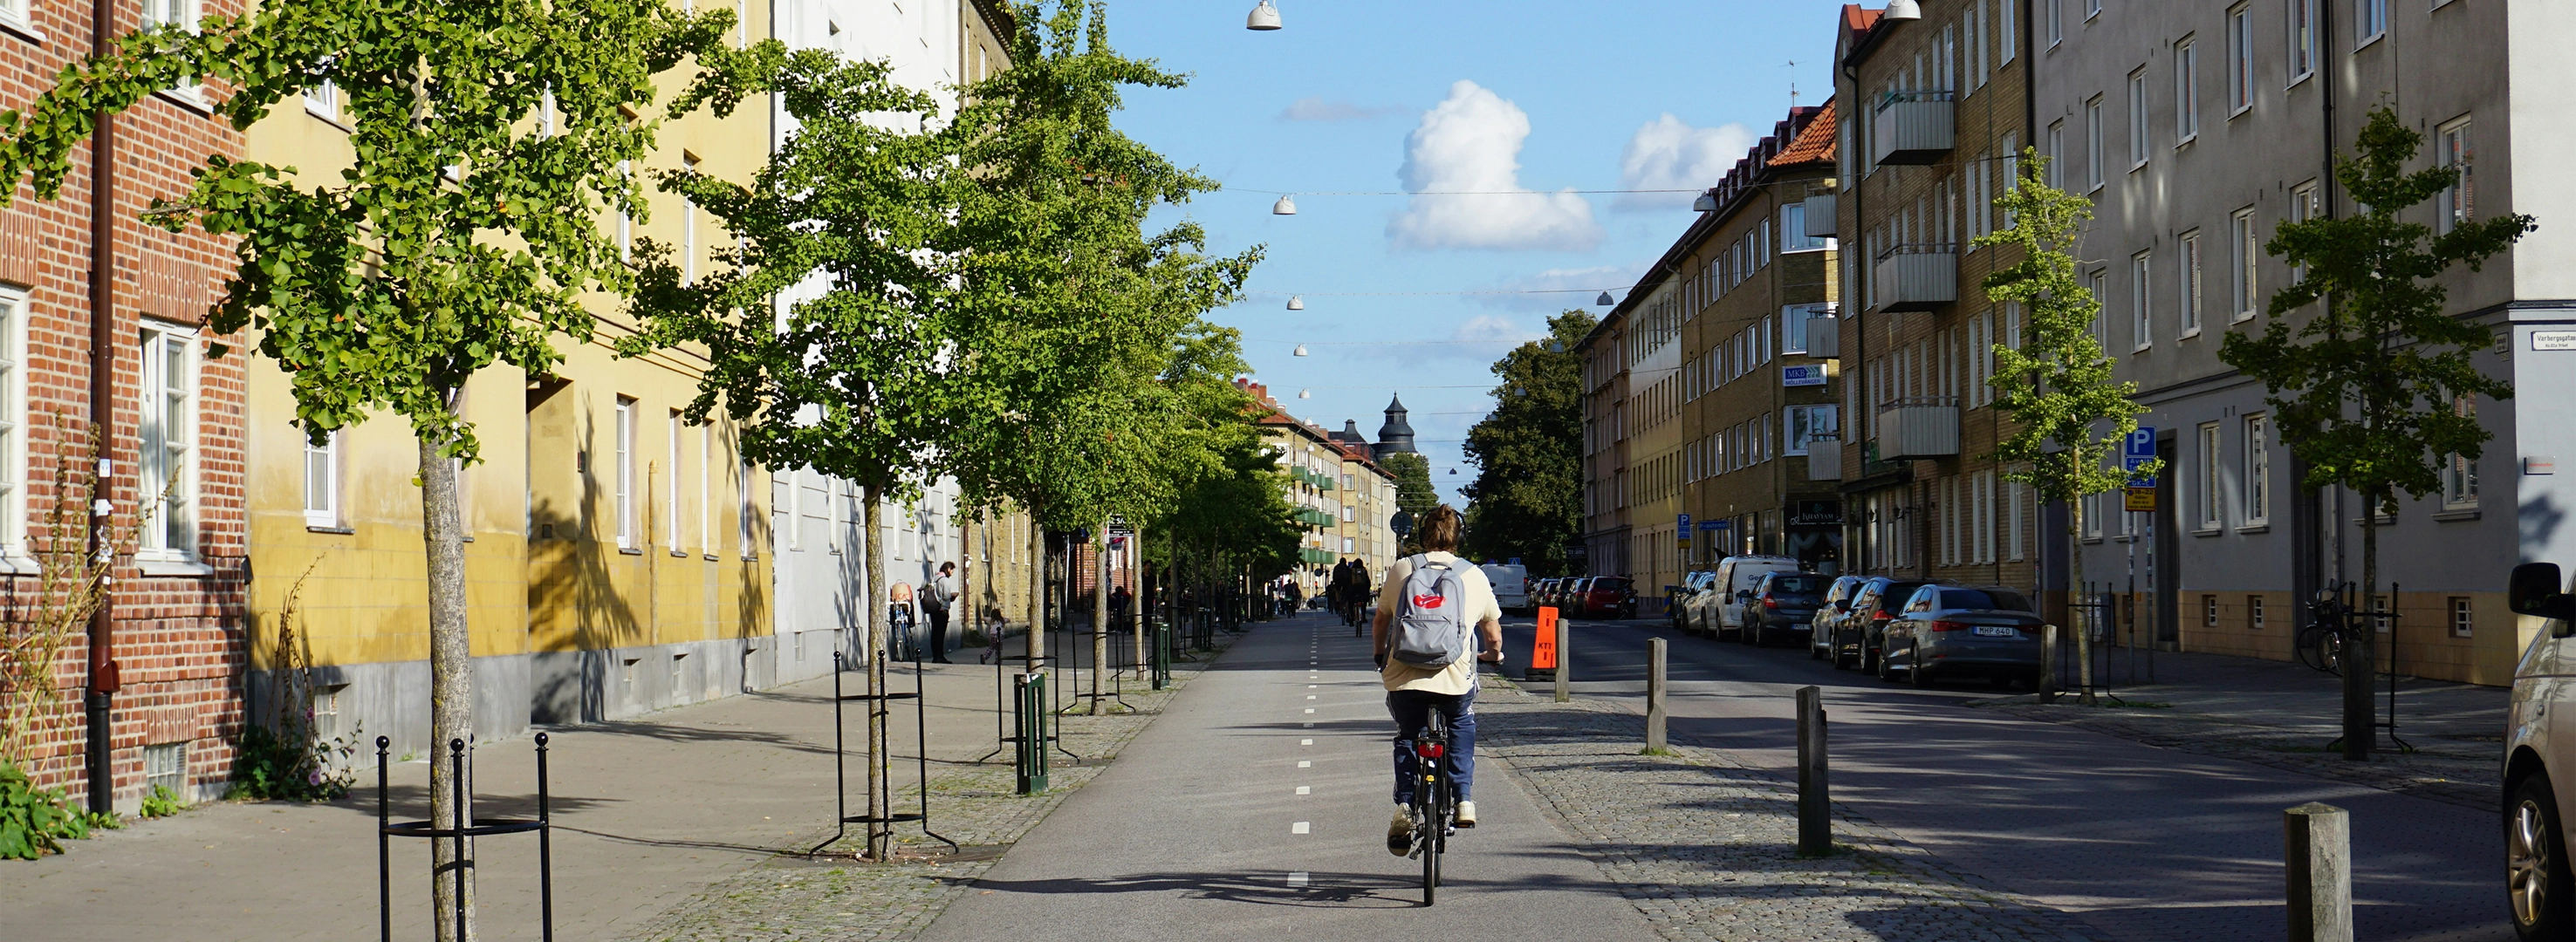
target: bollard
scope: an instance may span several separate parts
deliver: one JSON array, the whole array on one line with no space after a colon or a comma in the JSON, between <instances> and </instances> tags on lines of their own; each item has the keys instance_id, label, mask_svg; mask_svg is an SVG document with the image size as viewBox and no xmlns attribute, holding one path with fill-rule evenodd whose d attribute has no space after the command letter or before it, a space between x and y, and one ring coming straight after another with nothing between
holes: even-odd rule
<instances>
[{"instance_id":1,"label":"bollard","mask_svg":"<svg viewBox=\"0 0 2576 942\"><path fill-rule=\"evenodd\" d=\"M1806 857L1821 857L1830 854L1832 846L1827 751L1827 719L1821 703L1821 689L1815 685L1796 690L1798 762L1798 855Z\"/></svg>"},{"instance_id":2,"label":"bollard","mask_svg":"<svg viewBox=\"0 0 2576 942\"><path fill-rule=\"evenodd\" d=\"M2034 684L2037 701L2042 704L2053 704L2056 698L2057 688L2056 666L2058 653L2060 631L2058 625L2042 625L2042 641L2039 672Z\"/></svg>"},{"instance_id":3,"label":"bollard","mask_svg":"<svg viewBox=\"0 0 2576 942\"><path fill-rule=\"evenodd\" d=\"M1648 751L1660 754L1667 750L1666 674L1667 658L1667 641L1659 637L1649 640L1649 672L1647 684L1646 747Z\"/></svg>"},{"instance_id":4,"label":"bollard","mask_svg":"<svg viewBox=\"0 0 2576 942\"><path fill-rule=\"evenodd\" d=\"M1560 619L1556 623L1556 646L1557 668L1554 673L1554 701L1559 703L1570 702L1570 649L1568 645L1570 638L1570 620Z\"/></svg>"},{"instance_id":5,"label":"bollard","mask_svg":"<svg viewBox=\"0 0 2576 942\"><path fill-rule=\"evenodd\" d=\"M2354 939L2349 862L2349 817L2345 809L2314 802L2284 810L2285 867L2290 939L2294 942L2350 942Z\"/></svg>"},{"instance_id":6,"label":"bollard","mask_svg":"<svg viewBox=\"0 0 2576 942\"><path fill-rule=\"evenodd\" d=\"M1050 708L1047 692L1047 676L1043 673L1013 675L1015 707L1015 773L1017 793L1025 795L1042 793L1048 789L1047 747L1050 741L1047 730Z\"/></svg>"}]
</instances>

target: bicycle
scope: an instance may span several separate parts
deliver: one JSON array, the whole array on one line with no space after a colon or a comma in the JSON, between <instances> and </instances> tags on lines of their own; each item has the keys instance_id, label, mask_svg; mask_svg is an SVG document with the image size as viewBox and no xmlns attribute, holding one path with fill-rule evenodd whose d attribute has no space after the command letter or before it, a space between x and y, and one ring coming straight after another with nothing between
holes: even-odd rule
<instances>
[{"instance_id":1,"label":"bicycle","mask_svg":"<svg viewBox=\"0 0 2576 942\"><path fill-rule=\"evenodd\" d=\"M2295 639L2295 649L2302 663L2321 672L2339 675L2341 658L2345 642L2348 607L2341 601L2337 586L2318 591L2313 603L2314 617Z\"/></svg>"},{"instance_id":2,"label":"bicycle","mask_svg":"<svg viewBox=\"0 0 2576 942\"><path fill-rule=\"evenodd\" d=\"M1412 822L1413 846L1408 859L1419 857L1423 863L1422 880L1425 907L1433 905L1440 880L1440 856L1445 850L1445 839L1455 832L1455 803L1453 786L1445 759L1452 743L1445 716L1436 708L1428 712L1426 730L1412 745L1421 774L1409 815Z\"/></svg>"}]
</instances>

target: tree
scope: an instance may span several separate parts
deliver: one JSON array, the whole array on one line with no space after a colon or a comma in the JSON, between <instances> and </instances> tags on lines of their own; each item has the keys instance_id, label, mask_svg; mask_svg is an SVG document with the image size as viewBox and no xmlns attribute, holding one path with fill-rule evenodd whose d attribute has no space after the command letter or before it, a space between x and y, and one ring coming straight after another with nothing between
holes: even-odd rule
<instances>
[{"instance_id":1,"label":"tree","mask_svg":"<svg viewBox=\"0 0 2576 942\"><path fill-rule=\"evenodd\" d=\"M1576 308L1549 319L1549 339L1529 341L1506 353L1491 369L1503 382L1493 390L1495 409L1469 430L1465 444L1466 460L1480 469L1476 479L1460 490L1470 502L1466 540L1468 554L1473 558L1522 559L1533 575L1562 575L1568 571L1566 548L1581 536L1581 362L1574 350L1598 321L1590 313Z\"/></svg>"},{"instance_id":2,"label":"tree","mask_svg":"<svg viewBox=\"0 0 2576 942\"><path fill-rule=\"evenodd\" d=\"M927 453L962 396L962 382L950 362L959 346L943 260L928 249L948 225L954 174L940 138L908 129L938 118L930 97L894 86L883 62L851 62L823 49L796 51L768 40L739 56L738 68L710 71L674 107L711 99L722 110L754 91L776 91L797 127L748 187L685 169L660 173L659 182L718 219L738 242L713 273L691 281L663 246L639 240L639 288L630 307L643 329L618 344L621 355L638 356L679 344L703 344L710 359L685 418L702 423L719 407L739 424L744 456L772 468L812 468L859 484L865 517L860 579L869 695L886 691L882 501L913 496L936 474ZM888 749L884 701L872 699L867 727L868 857L883 861L891 843L891 783L882 765Z\"/></svg>"},{"instance_id":3,"label":"tree","mask_svg":"<svg viewBox=\"0 0 2576 942\"><path fill-rule=\"evenodd\" d=\"M2092 212L2090 200L2049 187L2043 174L2048 159L2025 147L2020 181L1994 201L2011 224L1975 240L1976 245L2020 248L2021 261L1988 274L1982 285L1991 301L2026 308L2029 322L2021 348L1995 345L1997 402L2013 420L2016 431L1996 448L1995 458L2013 465L2003 477L2032 487L2041 503L2062 502L2068 507L2070 547L2083 527L2083 497L2120 489L2132 473L2105 464L2137 424L2136 415L2146 410L2134 401L2135 383L2114 380L2112 367L2094 333L2102 305L2077 278L2075 247ZM2082 704L2094 705L2089 632L2076 630ZM2069 592L2082 592L2082 552L2070 552ZM2134 473L2151 476L2162 467L2151 461Z\"/></svg>"},{"instance_id":4,"label":"tree","mask_svg":"<svg viewBox=\"0 0 2576 942\"><path fill-rule=\"evenodd\" d=\"M2470 354L2493 340L2488 328L2444 312L2448 293L2436 279L2461 263L2472 271L2537 227L2533 217L2514 213L2471 222L2464 211L2443 234L2400 216L2460 182L2460 168L2443 164L2408 172L2424 140L2387 107L2373 110L2358 136L2358 157L2336 157L2335 179L2354 200L2357 212L2281 224L2264 249L2297 265L2302 277L2273 295L2260 336L2230 332L2222 341L2220 359L2262 382L2291 453L2307 465L2305 487L2343 486L2362 497L2363 599L2376 598L2379 516L2395 513L2398 492L2419 498L2441 490L2441 467L2454 455L2474 462L2490 436L2474 418L2477 397L2501 400L2512 395L2510 384L2477 371ZM2375 630L2347 631L2343 746L2347 759L2364 760L2377 736L2370 687L2375 665ZM2293 319L2318 300L2325 303L2316 316Z\"/></svg>"},{"instance_id":5,"label":"tree","mask_svg":"<svg viewBox=\"0 0 2576 942\"><path fill-rule=\"evenodd\" d=\"M473 427L454 414L455 395L476 371L500 363L539 373L560 360L552 338L589 339L586 292L623 293L632 279L598 222L609 210L644 211L622 165L651 151L657 121L628 117L654 102L653 77L722 47L731 12L688 13L658 0L567 0L466 4L393 0L308 0L264 5L245 17L205 17L196 33L168 26L140 31L71 69L23 113L0 111L0 202L26 174L44 200L58 195L74 145L94 131L96 114L121 111L192 76L213 76L232 89L212 110L241 128L325 81L341 90L356 159L334 181L306 184L294 169L217 157L193 171L192 192L150 216L174 231L191 224L235 240L237 268L210 317L215 334L255 328L259 350L291 374L299 426L315 441L382 408L408 419L417 437L427 560L433 741L470 740L472 692L455 468L478 457ZM439 940L472 937L471 886L433 879ZM448 763L432 762L432 819L445 827L471 821L471 809L452 801ZM440 874L452 863L449 842L432 841Z\"/></svg>"}]
</instances>

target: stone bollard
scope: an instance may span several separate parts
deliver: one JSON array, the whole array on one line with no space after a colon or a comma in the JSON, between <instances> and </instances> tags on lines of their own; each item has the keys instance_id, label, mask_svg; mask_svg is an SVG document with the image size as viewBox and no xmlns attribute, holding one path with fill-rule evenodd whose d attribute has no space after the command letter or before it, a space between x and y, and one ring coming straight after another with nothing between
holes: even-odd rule
<instances>
[{"instance_id":1,"label":"stone bollard","mask_svg":"<svg viewBox=\"0 0 2576 942\"><path fill-rule=\"evenodd\" d=\"M2039 673L2034 685L2037 701L2042 704L2054 704L2057 692L2056 662L2057 664L2060 631L2057 625L2042 625L2042 640Z\"/></svg>"},{"instance_id":2,"label":"stone bollard","mask_svg":"<svg viewBox=\"0 0 2576 942\"><path fill-rule=\"evenodd\" d=\"M2285 867L2290 942L2350 942L2354 939L2349 851L2349 816L2344 809L2313 802L2284 811Z\"/></svg>"},{"instance_id":3,"label":"stone bollard","mask_svg":"<svg viewBox=\"0 0 2576 942\"><path fill-rule=\"evenodd\" d=\"M1556 651L1557 667L1554 673L1554 702L1562 703L1570 702L1570 619L1560 618L1556 623Z\"/></svg>"},{"instance_id":4,"label":"stone bollard","mask_svg":"<svg viewBox=\"0 0 2576 942\"><path fill-rule=\"evenodd\" d=\"M1821 689L1813 685L1796 690L1798 762L1798 854L1807 857L1820 857L1829 854L1832 846L1827 751L1827 719L1821 704Z\"/></svg>"},{"instance_id":5,"label":"stone bollard","mask_svg":"<svg viewBox=\"0 0 2576 942\"><path fill-rule=\"evenodd\" d=\"M1667 750L1666 671L1667 665L1667 641L1659 637L1649 641L1649 672L1647 684L1646 747L1650 752L1661 753Z\"/></svg>"}]
</instances>

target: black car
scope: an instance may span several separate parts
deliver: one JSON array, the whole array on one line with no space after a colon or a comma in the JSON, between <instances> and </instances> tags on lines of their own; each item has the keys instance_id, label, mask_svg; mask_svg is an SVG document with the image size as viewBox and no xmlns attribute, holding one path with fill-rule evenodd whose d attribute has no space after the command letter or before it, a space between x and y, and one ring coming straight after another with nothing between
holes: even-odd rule
<instances>
[{"instance_id":1,"label":"black car","mask_svg":"<svg viewBox=\"0 0 2576 942\"><path fill-rule=\"evenodd\" d=\"M1884 680L1901 670L1915 686L1924 686L1941 677L1976 676L1997 683L2036 682L2041 666L2041 621L2030 601L2016 589L2001 586L1969 587L1932 585L1919 588L1884 630L1878 674Z\"/></svg>"},{"instance_id":2,"label":"black car","mask_svg":"<svg viewBox=\"0 0 2576 942\"><path fill-rule=\"evenodd\" d=\"M1835 648L1835 628L1847 610L1858 589L1868 581L1867 577L1845 575L1834 578L1810 622L1808 647L1811 659L1823 659L1834 655Z\"/></svg>"},{"instance_id":3,"label":"black car","mask_svg":"<svg viewBox=\"0 0 2576 942\"><path fill-rule=\"evenodd\" d=\"M1805 638L1810 630L1810 622L1835 577L1809 573L1772 573L1762 577L1752 590L1752 597L1744 609L1742 639L1758 647L1767 647L1776 639Z\"/></svg>"},{"instance_id":4,"label":"black car","mask_svg":"<svg viewBox=\"0 0 2576 942\"><path fill-rule=\"evenodd\" d=\"M1884 649L1883 630L1921 587L1935 583L1926 580L1902 579L1882 576L1869 579L1855 591L1850 609L1837 620L1833 661L1838 670L1855 666L1875 672Z\"/></svg>"}]
</instances>

